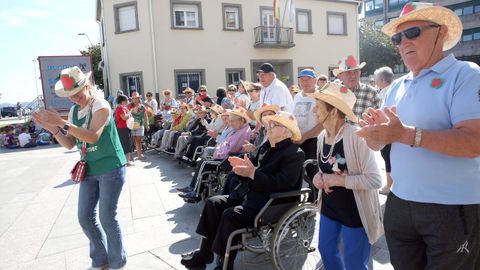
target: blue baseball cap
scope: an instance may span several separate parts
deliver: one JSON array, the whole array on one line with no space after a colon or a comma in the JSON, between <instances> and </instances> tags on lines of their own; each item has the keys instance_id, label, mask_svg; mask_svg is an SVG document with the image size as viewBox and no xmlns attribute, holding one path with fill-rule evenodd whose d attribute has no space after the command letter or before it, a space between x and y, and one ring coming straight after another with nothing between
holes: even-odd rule
<instances>
[{"instance_id":1,"label":"blue baseball cap","mask_svg":"<svg viewBox=\"0 0 480 270\"><path fill-rule=\"evenodd\" d=\"M316 74L314 70L310 69L305 69L301 70L298 76L298 78L303 77L305 77L316 78Z\"/></svg>"}]
</instances>

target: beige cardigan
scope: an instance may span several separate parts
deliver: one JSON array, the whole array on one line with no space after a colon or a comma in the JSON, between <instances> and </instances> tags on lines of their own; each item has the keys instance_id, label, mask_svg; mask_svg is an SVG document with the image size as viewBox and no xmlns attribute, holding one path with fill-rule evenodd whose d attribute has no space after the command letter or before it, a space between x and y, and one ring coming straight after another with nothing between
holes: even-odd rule
<instances>
[{"instance_id":1,"label":"beige cardigan","mask_svg":"<svg viewBox=\"0 0 480 270\"><path fill-rule=\"evenodd\" d=\"M346 176L345 187L352 190L354 195L361 221L365 229L370 243L375 243L384 232L382 222L383 218L378 196L378 189L381 188L382 180L380 170L375 157L375 152L370 149L362 138L353 133L359 128L346 123L343 133L343 144L345 157L349 175ZM318 137L317 149L317 153L319 153L322 141L327 131L323 130ZM321 209L321 191L319 194L319 209Z\"/></svg>"}]
</instances>

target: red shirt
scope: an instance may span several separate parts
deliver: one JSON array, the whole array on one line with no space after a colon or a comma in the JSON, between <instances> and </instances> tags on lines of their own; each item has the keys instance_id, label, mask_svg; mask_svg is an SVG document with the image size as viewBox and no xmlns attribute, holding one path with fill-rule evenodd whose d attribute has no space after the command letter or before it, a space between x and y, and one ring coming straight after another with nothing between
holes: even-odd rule
<instances>
[{"instance_id":1,"label":"red shirt","mask_svg":"<svg viewBox=\"0 0 480 270\"><path fill-rule=\"evenodd\" d=\"M127 128L126 121L127 120L123 120L121 117L122 114L127 114L127 110L123 107L122 106L118 106L116 110L114 115L117 128Z\"/></svg>"}]
</instances>

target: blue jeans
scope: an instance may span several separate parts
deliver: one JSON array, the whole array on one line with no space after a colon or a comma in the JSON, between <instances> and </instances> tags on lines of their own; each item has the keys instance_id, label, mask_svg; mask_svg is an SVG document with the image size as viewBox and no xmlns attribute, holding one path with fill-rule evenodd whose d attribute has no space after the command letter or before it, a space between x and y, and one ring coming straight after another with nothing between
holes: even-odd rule
<instances>
[{"instance_id":1,"label":"blue jeans","mask_svg":"<svg viewBox=\"0 0 480 270\"><path fill-rule=\"evenodd\" d=\"M80 184L79 195L78 216L79 222L84 232L90 241L90 255L93 267L101 267L108 264L110 268L120 268L125 265L127 256L123 246L123 241L120 227L116 218L118 201L125 179L125 167L120 167L98 175L88 175ZM99 211L100 225L97 220L97 203L99 206Z\"/></svg>"},{"instance_id":2,"label":"blue jeans","mask_svg":"<svg viewBox=\"0 0 480 270\"><path fill-rule=\"evenodd\" d=\"M350 270L364 270L368 269L368 264L370 255L371 247L364 228L356 228L348 227L321 214L320 221L319 249L325 269L328 270L341 270L345 269ZM344 245L344 262L342 262L339 250L340 233L342 237Z\"/></svg>"}]
</instances>

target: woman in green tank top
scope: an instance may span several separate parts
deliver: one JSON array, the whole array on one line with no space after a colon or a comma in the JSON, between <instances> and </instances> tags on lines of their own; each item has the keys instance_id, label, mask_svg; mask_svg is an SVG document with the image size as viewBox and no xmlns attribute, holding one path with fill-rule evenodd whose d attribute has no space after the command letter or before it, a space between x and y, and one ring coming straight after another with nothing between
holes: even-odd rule
<instances>
[{"instance_id":1,"label":"woman in green tank top","mask_svg":"<svg viewBox=\"0 0 480 270\"><path fill-rule=\"evenodd\" d=\"M58 113L48 110L42 110L33 114L33 119L43 127L53 134L56 140L67 149L71 149L76 146L80 150L86 141L86 153L84 157L87 164L85 178L80 184L78 210L78 216L79 222L84 232L90 241L90 256L92 260L91 269L122 269L126 263L127 257L123 244L123 240L119 224L116 218L116 212L118 201L125 179L125 168L126 160L108 102L102 96L104 94L95 89L90 82L91 73L84 74L78 67L73 67L62 70L59 80L55 86L55 93L61 97L67 97L76 104L70 109L68 121L63 120ZM99 205L100 224L97 220L95 209Z\"/></svg>"}]
</instances>

